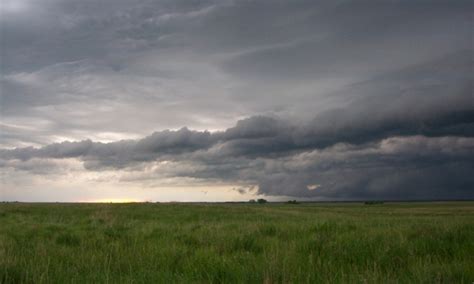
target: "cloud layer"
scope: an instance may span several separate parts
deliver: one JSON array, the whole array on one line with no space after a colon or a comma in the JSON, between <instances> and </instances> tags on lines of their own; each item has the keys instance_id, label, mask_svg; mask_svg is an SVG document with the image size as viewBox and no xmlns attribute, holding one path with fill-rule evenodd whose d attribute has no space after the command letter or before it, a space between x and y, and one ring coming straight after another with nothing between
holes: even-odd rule
<instances>
[{"instance_id":1,"label":"cloud layer","mask_svg":"<svg viewBox=\"0 0 474 284\"><path fill-rule=\"evenodd\" d=\"M139 176L138 180L144 179L180 177L231 183L250 188L257 186L259 194L351 200L364 199L460 199L473 198L474 179L472 175L474 154L474 111L453 109L440 114L428 112L425 116L397 116L395 123L391 118L392 114L384 111L388 118L383 117L375 123L355 120L353 116L342 116L334 126L323 127L317 124L318 118L300 126L275 118L258 116L239 121L234 127L219 132L193 131L185 128L175 131L160 131L138 140L126 140L109 143L94 142L90 140L56 143L39 148L20 148L0 151L1 165L27 171L42 167L41 163L28 168L31 159L64 159L75 158L82 161L86 170L99 171L114 169L135 172L151 166L148 176ZM319 119L326 121L333 116L332 112L326 117L322 115Z\"/></svg>"},{"instance_id":2,"label":"cloud layer","mask_svg":"<svg viewBox=\"0 0 474 284\"><path fill-rule=\"evenodd\" d=\"M140 0L73 1L65 0L4 0L0 17L2 44L0 76L0 163L3 187L22 192L27 186L35 187L35 177L55 176L61 189L73 173L94 174L103 182L112 179L125 183L162 185L185 184L191 188L198 184L225 184L234 186L238 192L327 199L473 199L474 82L472 36L472 1L416 0L331 1L163 0L158 1Z\"/></svg>"}]
</instances>

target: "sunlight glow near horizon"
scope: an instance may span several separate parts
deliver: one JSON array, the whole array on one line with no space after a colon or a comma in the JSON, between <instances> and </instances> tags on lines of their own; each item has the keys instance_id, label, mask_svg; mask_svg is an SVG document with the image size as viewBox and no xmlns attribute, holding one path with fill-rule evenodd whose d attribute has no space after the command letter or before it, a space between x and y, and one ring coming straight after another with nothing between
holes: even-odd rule
<instances>
[{"instance_id":1,"label":"sunlight glow near horizon","mask_svg":"<svg viewBox=\"0 0 474 284\"><path fill-rule=\"evenodd\" d=\"M128 198L113 198L109 199L105 199L87 200L80 200L76 202L83 203L139 203L144 202L146 201L136 199Z\"/></svg>"},{"instance_id":2,"label":"sunlight glow near horizon","mask_svg":"<svg viewBox=\"0 0 474 284\"><path fill-rule=\"evenodd\" d=\"M156 187L142 186L134 184L115 182L110 180L100 182L92 180L79 182L77 179L75 183L69 185L56 183L52 180L41 179L41 186L37 187L29 186L27 191L21 194L13 187L8 187L3 190L0 195L0 200L11 202L45 202L111 203L148 202L214 202L237 201L245 201L262 197L255 192L240 193L234 189L235 186L228 185L214 186L210 185L192 186L170 186ZM267 196L266 199L272 200L272 197Z\"/></svg>"}]
</instances>

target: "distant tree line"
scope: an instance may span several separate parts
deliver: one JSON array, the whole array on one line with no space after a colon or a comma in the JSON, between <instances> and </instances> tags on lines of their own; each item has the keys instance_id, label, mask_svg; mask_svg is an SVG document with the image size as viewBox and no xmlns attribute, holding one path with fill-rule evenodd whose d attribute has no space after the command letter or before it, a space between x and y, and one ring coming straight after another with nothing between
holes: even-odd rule
<instances>
[{"instance_id":1,"label":"distant tree line","mask_svg":"<svg viewBox=\"0 0 474 284\"><path fill-rule=\"evenodd\" d=\"M365 201L364 204L367 205L371 205L382 204L385 202L381 201Z\"/></svg>"},{"instance_id":2,"label":"distant tree line","mask_svg":"<svg viewBox=\"0 0 474 284\"><path fill-rule=\"evenodd\" d=\"M267 200L265 199L260 199L254 200L256 199L251 199L250 201L249 199L249 203L257 203L262 204L267 203Z\"/></svg>"},{"instance_id":3,"label":"distant tree line","mask_svg":"<svg viewBox=\"0 0 474 284\"><path fill-rule=\"evenodd\" d=\"M250 198L249 203L254 203L263 204L268 202L266 201L268 200L260 198L262 199L251 199ZM300 203L295 200L290 200L286 202L289 204L298 204Z\"/></svg>"}]
</instances>

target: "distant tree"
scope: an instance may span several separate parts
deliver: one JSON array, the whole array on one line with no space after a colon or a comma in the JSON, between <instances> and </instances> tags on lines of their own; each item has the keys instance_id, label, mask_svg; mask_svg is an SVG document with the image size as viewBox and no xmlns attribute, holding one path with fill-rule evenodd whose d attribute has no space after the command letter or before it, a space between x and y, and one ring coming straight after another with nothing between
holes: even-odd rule
<instances>
[{"instance_id":1,"label":"distant tree","mask_svg":"<svg viewBox=\"0 0 474 284\"><path fill-rule=\"evenodd\" d=\"M291 204L297 204L299 203L295 200L290 200L286 203Z\"/></svg>"},{"instance_id":2,"label":"distant tree","mask_svg":"<svg viewBox=\"0 0 474 284\"><path fill-rule=\"evenodd\" d=\"M250 198L249 203L256 203L256 200L255 199L251 199Z\"/></svg>"},{"instance_id":3,"label":"distant tree","mask_svg":"<svg viewBox=\"0 0 474 284\"><path fill-rule=\"evenodd\" d=\"M256 201L260 204L268 203L267 202L267 200L265 199L259 199Z\"/></svg>"}]
</instances>

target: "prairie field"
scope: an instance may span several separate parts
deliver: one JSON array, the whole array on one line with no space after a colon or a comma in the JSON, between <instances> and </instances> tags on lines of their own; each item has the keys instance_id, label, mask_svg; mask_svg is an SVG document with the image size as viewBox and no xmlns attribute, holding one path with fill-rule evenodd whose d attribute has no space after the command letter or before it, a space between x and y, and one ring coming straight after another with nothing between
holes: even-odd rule
<instances>
[{"instance_id":1,"label":"prairie field","mask_svg":"<svg viewBox=\"0 0 474 284\"><path fill-rule=\"evenodd\" d=\"M362 203L312 203L290 204L278 203L256 204L190 204L182 203L170 204L140 203L118 204L46 204L0 203L0 283L474 283L474 202L426 202L420 203L391 203L367 205Z\"/></svg>"}]
</instances>

